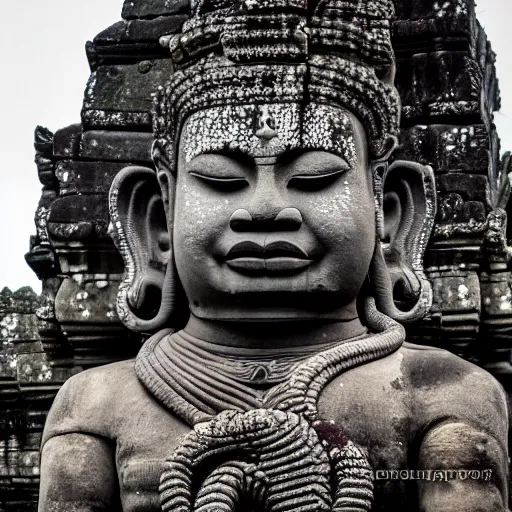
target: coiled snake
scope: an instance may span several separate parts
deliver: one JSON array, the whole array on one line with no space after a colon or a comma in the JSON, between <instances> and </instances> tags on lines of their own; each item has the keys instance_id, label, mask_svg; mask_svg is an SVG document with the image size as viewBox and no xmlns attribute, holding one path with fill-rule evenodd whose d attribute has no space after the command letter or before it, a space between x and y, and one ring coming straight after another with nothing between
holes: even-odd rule
<instances>
[{"instance_id":1,"label":"coiled snake","mask_svg":"<svg viewBox=\"0 0 512 512\"><path fill-rule=\"evenodd\" d=\"M258 510L277 512L292 511L370 511L373 494L373 486L370 467L362 451L349 441L337 447L322 443L315 429L302 417L294 413L276 410L260 409L246 412L224 411L210 421L196 426L166 463L166 469L162 476L160 490L161 503L163 512L209 512L216 511L229 512L234 511L241 500L248 502ZM211 459L226 460L207 475L194 499L193 493L195 472Z\"/></svg>"}]
</instances>

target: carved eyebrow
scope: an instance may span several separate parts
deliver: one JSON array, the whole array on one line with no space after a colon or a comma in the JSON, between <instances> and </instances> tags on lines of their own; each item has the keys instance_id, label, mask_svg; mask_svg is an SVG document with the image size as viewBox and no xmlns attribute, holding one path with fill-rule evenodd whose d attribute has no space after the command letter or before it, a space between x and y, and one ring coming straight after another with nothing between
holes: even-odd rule
<instances>
[{"instance_id":1,"label":"carved eyebrow","mask_svg":"<svg viewBox=\"0 0 512 512\"><path fill-rule=\"evenodd\" d=\"M301 157L308 155L309 153L320 152L328 153L337 159L326 163L327 167L332 170L332 168L337 167L341 168L344 170L349 170L352 166L350 160L345 156L341 155L337 152L327 151L324 149L306 148L308 149L300 148L296 148L285 153L279 156L277 163L281 165L289 165Z\"/></svg>"},{"instance_id":2,"label":"carved eyebrow","mask_svg":"<svg viewBox=\"0 0 512 512\"><path fill-rule=\"evenodd\" d=\"M255 167L255 163L254 158L247 153L242 150L243 149L228 147L226 147L221 149L217 148L213 148L202 153L195 158L202 156L211 155L218 155L224 157L229 158L246 167L253 168Z\"/></svg>"},{"instance_id":3,"label":"carved eyebrow","mask_svg":"<svg viewBox=\"0 0 512 512\"><path fill-rule=\"evenodd\" d=\"M294 148L284 152L276 157L278 165L284 165L290 163L309 151L299 147L300 148Z\"/></svg>"},{"instance_id":4,"label":"carved eyebrow","mask_svg":"<svg viewBox=\"0 0 512 512\"><path fill-rule=\"evenodd\" d=\"M188 141L182 145L185 147L185 153L189 153L189 155L186 159L186 163L190 164L197 159L208 157L208 155L218 155L222 157L229 158L242 165L253 168L255 166L254 159L249 152L234 144L231 146L226 142L223 143L221 140L208 140L208 142L203 144L200 148L197 147L193 148L189 147L193 144L193 141Z\"/></svg>"}]
</instances>

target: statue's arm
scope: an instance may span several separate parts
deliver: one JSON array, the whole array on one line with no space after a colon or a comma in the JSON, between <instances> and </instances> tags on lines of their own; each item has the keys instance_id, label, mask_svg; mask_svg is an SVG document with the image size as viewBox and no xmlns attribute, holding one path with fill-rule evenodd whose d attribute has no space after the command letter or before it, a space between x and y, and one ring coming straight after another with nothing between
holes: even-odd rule
<instances>
[{"instance_id":1,"label":"statue's arm","mask_svg":"<svg viewBox=\"0 0 512 512\"><path fill-rule=\"evenodd\" d=\"M70 433L50 438L42 448L39 512L99 512L107 511L111 512L119 510L119 491L114 459L114 448L111 441L103 438L81 433Z\"/></svg>"},{"instance_id":2,"label":"statue's arm","mask_svg":"<svg viewBox=\"0 0 512 512\"><path fill-rule=\"evenodd\" d=\"M39 512L116 512L121 509L119 505L119 489L115 458L115 434L111 429L116 415L113 407L105 397L109 394L104 392L112 387L102 373L88 371L75 376L67 381L57 395L48 416L43 434L41 449L41 477L39 507Z\"/></svg>"},{"instance_id":3,"label":"statue's arm","mask_svg":"<svg viewBox=\"0 0 512 512\"><path fill-rule=\"evenodd\" d=\"M427 430L422 440L419 457L419 469L430 469L430 480L419 480L419 509L428 512L448 511L453 512L502 512L508 510L508 462L507 443L508 417L506 399L500 386L491 376L482 372L479 389L463 389L460 395L453 396L455 414L448 415ZM473 473L467 473L433 472L437 470L473 470ZM442 481L445 477L452 478L447 482ZM457 410L464 411L464 414L457 414Z\"/></svg>"}]
</instances>

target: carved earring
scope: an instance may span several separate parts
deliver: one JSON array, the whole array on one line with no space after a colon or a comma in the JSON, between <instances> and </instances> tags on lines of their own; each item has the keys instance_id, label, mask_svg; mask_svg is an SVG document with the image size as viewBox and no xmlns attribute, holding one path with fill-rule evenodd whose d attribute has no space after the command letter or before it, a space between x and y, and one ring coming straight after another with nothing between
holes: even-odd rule
<instances>
[{"instance_id":1,"label":"carved earring","mask_svg":"<svg viewBox=\"0 0 512 512\"><path fill-rule=\"evenodd\" d=\"M119 287L117 302L117 309L120 319L129 329L146 334L152 334L167 326L175 308L176 285L175 272L172 257L172 247L159 185L154 171L148 168L131 166L124 169L117 175L112 184L109 196L112 236L125 264L125 275Z\"/></svg>"},{"instance_id":2,"label":"carved earring","mask_svg":"<svg viewBox=\"0 0 512 512\"><path fill-rule=\"evenodd\" d=\"M381 240L377 238L376 240L375 249L370 268L369 276L375 292L375 298L377 309L386 315L401 323L411 323L423 318L430 308L432 303L432 291L431 286L428 280L412 276L417 279L419 291L415 305L409 311L403 311L396 306L393 291L394 287L390 276L390 272L383 253ZM405 279L410 276L404 276Z\"/></svg>"},{"instance_id":3,"label":"carved earring","mask_svg":"<svg viewBox=\"0 0 512 512\"><path fill-rule=\"evenodd\" d=\"M414 322L424 317L431 307L432 301L432 288L423 271L423 258L433 226L436 206L434 176L431 168L413 162L397 161L390 166L385 163L375 163L372 168L374 175L374 190L376 199L377 231L376 241L369 276L375 291L377 307L383 313L402 323ZM412 306L402 310L397 304L412 303ZM397 291L401 293L401 297L394 296Z\"/></svg>"}]
</instances>

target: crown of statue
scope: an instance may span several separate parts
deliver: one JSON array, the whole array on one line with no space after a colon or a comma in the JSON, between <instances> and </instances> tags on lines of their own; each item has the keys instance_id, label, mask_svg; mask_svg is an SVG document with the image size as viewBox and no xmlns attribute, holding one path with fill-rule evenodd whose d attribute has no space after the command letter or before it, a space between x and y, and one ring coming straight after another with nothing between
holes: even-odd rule
<instances>
[{"instance_id":1,"label":"crown of statue","mask_svg":"<svg viewBox=\"0 0 512 512\"><path fill-rule=\"evenodd\" d=\"M178 35L162 38L162 44L169 48L175 69L170 81L154 95L154 130L156 138L175 142L184 119L194 112L215 106L269 103L316 103L342 106L356 115L365 127L372 157L380 157L390 149L390 141L396 141L399 124L400 106L398 94L393 85L395 67L390 30L394 9L392 0L194 0L191 7L191 16Z\"/></svg>"}]
</instances>

